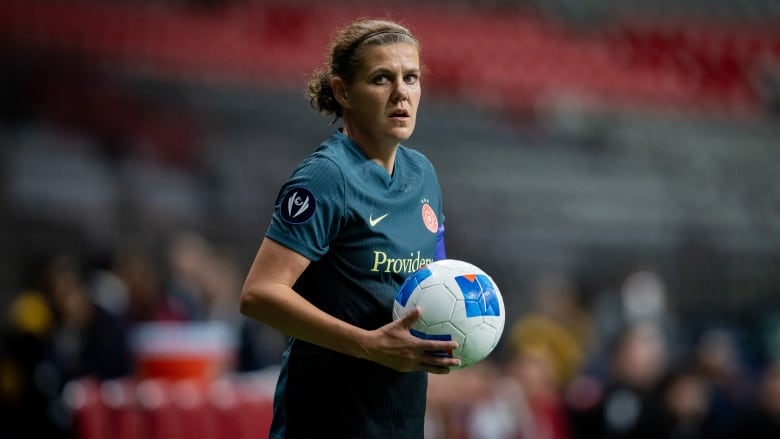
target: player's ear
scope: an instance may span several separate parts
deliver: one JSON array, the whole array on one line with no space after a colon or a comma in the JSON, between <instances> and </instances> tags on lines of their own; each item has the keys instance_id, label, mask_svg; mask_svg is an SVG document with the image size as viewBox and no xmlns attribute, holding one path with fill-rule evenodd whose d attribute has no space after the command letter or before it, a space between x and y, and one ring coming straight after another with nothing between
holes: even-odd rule
<instances>
[{"instance_id":1,"label":"player's ear","mask_svg":"<svg viewBox=\"0 0 780 439\"><path fill-rule=\"evenodd\" d=\"M334 96L339 104L343 107L349 107L349 99L346 85L342 78L335 76L330 79L330 85Z\"/></svg>"}]
</instances>

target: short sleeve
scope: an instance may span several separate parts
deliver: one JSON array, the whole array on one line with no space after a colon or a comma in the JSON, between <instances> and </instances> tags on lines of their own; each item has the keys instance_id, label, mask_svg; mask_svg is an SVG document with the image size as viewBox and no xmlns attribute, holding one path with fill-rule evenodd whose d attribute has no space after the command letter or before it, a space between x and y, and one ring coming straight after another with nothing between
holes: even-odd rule
<instances>
[{"instance_id":1,"label":"short sleeve","mask_svg":"<svg viewBox=\"0 0 780 439\"><path fill-rule=\"evenodd\" d=\"M279 192L269 227L266 233L267 237L300 254L313 261L321 258L328 250L331 242L338 234L344 217L345 207L345 191L343 174L334 162L324 157L313 155L302 162Z\"/></svg>"}]
</instances>

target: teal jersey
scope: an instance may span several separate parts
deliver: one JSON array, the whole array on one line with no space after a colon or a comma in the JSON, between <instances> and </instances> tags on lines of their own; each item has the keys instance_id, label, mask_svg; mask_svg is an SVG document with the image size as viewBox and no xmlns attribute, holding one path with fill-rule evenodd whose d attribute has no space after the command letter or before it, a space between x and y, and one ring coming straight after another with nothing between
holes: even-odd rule
<instances>
[{"instance_id":1,"label":"teal jersey","mask_svg":"<svg viewBox=\"0 0 780 439\"><path fill-rule=\"evenodd\" d=\"M369 159L355 143L338 130L298 166L280 192L266 236L313 261L293 286L297 292L325 312L362 328L375 329L391 322L393 301L401 284L413 272L436 257L437 241L444 222L441 189L433 166L423 154L403 146L398 147L392 176L382 167ZM400 373L366 360L361 360L293 339L285 353L275 401L273 432L277 437L330 437L325 433L332 432L337 437L422 437L427 381L426 373Z\"/></svg>"}]
</instances>

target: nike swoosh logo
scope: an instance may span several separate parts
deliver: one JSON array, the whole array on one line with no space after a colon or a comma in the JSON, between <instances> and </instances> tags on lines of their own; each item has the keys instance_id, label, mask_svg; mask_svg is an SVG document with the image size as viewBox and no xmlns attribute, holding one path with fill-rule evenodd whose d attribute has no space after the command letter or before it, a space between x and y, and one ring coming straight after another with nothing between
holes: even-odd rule
<instances>
[{"instance_id":1,"label":"nike swoosh logo","mask_svg":"<svg viewBox=\"0 0 780 439\"><path fill-rule=\"evenodd\" d=\"M376 218L373 218L371 214L369 217L369 225L372 227L376 226L378 223L387 217L389 213L387 213L383 215Z\"/></svg>"}]
</instances>

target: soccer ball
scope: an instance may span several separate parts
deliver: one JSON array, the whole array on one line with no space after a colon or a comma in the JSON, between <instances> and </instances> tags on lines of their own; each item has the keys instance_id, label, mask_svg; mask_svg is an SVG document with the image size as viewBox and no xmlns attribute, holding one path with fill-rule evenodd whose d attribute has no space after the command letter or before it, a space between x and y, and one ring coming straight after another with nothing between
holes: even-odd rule
<instances>
[{"instance_id":1,"label":"soccer ball","mask_svg":"<svg viewBox=\"0 0 780 439\"><path fill-rule=\"evenodd\" d=\"M419 305L422 311L421 316L412 326L411 333L419 338L441 340L454 340L458 342L458 348L450 352L436 352L438 354L461 359L461 365L450 369L461 369L477 363L487 357L497 345L503 332L505 321L505 310L502 296L498 287L489 275L471 263L453 259L445 259L430 263L422 267L407 278L400 288L393 305L393 319L396 320Z\"/></svg>"}]
</instances>

